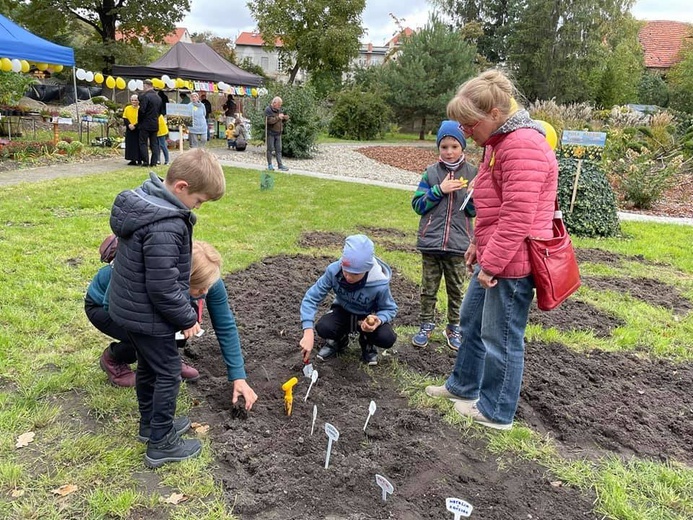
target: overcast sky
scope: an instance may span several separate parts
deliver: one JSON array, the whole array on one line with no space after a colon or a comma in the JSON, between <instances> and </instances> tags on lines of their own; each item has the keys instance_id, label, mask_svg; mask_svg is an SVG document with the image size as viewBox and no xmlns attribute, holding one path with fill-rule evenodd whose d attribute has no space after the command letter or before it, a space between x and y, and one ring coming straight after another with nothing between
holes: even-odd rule
<instances>
[{"instance_id":1,"label":"overcast sky","mask_svg":"<svg viewBox=\"0 0 693 520\"><path fill-rule=\"evenodd\" d=\"M187 28L191 33L209 31L218 36L235 39L240 32L254 30L255 23L246 6L246 0L191 0L191 12L180 25ZM368 32L361 41L382 45L396 33L397 27L389 13L402 20L403 25L415 29L426 23L431 6L426 0L366 0L366 7L363 14L363 22ZM637 0L632 11L636 18L644 20L669 20L693 22L693 10L690 6L692 0Z\"/></svg>"}]
</instances>

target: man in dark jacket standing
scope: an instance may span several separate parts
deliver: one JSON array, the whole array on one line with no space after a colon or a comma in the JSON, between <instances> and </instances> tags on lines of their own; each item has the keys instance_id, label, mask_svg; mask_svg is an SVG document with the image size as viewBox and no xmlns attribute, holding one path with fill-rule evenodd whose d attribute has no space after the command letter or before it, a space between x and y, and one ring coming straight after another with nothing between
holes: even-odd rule
<instances>
[{"instance_id":1,"label":"man in dark jacket standing","mask_svg":"<svg viewBox=\"0 0 693 520\"><path fill-rule=\"evenodd\" d=\"M282 108L283 100L279 97L274 97L269 106L265 109L266 125L267 158L268 166L268 170L273 170L272 159L272 152L275 151L278 168L281 171L289 171L282 161L282 134L284 121L288 120L289 116L283 113Z\"/></svg>"},{"instance_id":2,"label":"man in dark jacket standing","mask_svg":"<svg viewBox=\"0 0 693 520\"><path fill-rule=\"evenodd\" d=\"M140 155L143 161L143 166L157 166L159 158L159 147L157 134L159 126L158 123L159 114L163 115L162 106L162 101L155 91L151 80L144 80L144 92L139 97L139 103L138 124ZM151 150L151 160L148 161L149 156L148 151L148 143Z\"/></svg>"}]
</instances>

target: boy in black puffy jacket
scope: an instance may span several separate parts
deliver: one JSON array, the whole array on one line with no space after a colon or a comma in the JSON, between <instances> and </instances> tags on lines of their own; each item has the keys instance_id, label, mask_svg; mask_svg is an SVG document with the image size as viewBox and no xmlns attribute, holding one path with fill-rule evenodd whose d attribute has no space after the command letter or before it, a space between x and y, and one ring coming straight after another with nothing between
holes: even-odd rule
<instances>
[{"instance_id":1,"label":"boy in black puffy jacket","mask_svg":"<svg viewBox=\"0 0 693 520\"><path fill-rule=\"evenodd\" d=\"M221 198L225 191L225 177L216 157L202 149L195 149L180 155L171 165L164 182L151 171L150 178L139 188L122 192L115 199L110 218L111 228L118 238L118 246L108 293L109 313L114 322L126 331L131 343L135 345L138 360L136 386L140 417L139 436L149 440L144 463L150 467L158 467L167 462L181 461L199 455L202 446L198 440L183 440L179 434L190 427L190 420L184 417L174 420L177 399L181 378L181 362L174 334L182 330L186 339L200 331L197 315L189 303L189 283L191 267L192 231L196 218L191 210L200 207L202 203Z\"/></svg>"}]
</instances>

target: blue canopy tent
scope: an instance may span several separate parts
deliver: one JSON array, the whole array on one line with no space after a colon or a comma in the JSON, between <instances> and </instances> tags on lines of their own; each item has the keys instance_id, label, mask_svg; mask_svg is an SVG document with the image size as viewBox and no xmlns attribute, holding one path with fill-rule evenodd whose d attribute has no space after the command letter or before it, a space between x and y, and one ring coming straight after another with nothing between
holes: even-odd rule
<instances>
[{"instance_id":1,"label":"blue canopy tent","mask_svg":"<svg viewBox=\"0 0 693 520\"><path fill-rule=\"evenodd\" d=\"M37 36L11 21L4 16L0 14L0 57L22 59L36 62L71 66L73 70L73 85L75 93L75 100L77 100L77 88L76 84L74 50L69 47L60 46ZM76 117L79 121L79 112Z\"/></svg>"},{"instance_id":2,"label":"blue canopy tent","mask_svg":"<svg viewBox=\"0 0 693 520\"><path fill-rule=\"evenodd\" d=\"M14 23L4 16L0 15L0 56L4 57L22 59L38 62L65 65L74 67L75 63L73 48L61 46L39 37Z\"/></svg>"}]
</instances>

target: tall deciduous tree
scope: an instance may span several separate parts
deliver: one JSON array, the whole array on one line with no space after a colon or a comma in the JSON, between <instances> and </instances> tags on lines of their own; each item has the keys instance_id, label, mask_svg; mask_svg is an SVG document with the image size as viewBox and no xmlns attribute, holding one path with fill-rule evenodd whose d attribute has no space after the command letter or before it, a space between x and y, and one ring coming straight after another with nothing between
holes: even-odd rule
<instances>
[{"instance_id":1,"label":"tall deciduous tree","mask_svg":"<svg viewBox=\"0 0 693 520\"><path fill-rule=\"evenodd\" d=\"M292 84L299 69L314 72L341 73L347 70L351 60L358 56L359 39L363 33L361 22L361 16L365 6L365 0L341 0L337 2L329 0L251 0L247 5L258 24L258 28L263 40L273 48L276 40L281 38L282 46L278 49L283 63L289 64L289 84Z\"/></svg>"},{"instance_id":2,"label":"tall deciduous tree","mask_svg":"<svg viewBox=\"0 0 693 520\"><path fill-rule=\"evenodd\" d=\"M140 38L153 42L159 42L174 29L177 22L181 21L190 8L190 0L178 0L173 7L171 2L163 0L131 1L125 0L29 0L22 4L18 14L25 26L37 34L46 37L50 37L60 33L70 21L78 20L89 26L95 33L101 44L101 55L106 73L116 62L117 49L116 30L121 33L125 39L139 43Z\"/></svg>"},{"instance_id":3,"label":"tall deciduous tree","mask_svg":"<svg viewBox=\"0 0 693 520\"><path fill-rule=\"evenodd\" d=\"M395 60L383 65L384 82L389 86L389 102L397 119L403 121L415 118L420 120L420 139L424 139L425 132L430 121L436 123L445 118L446 106L460 84L477 72L474 63L476 52L475 47L466 42L458 32L453 32L433 14L425 26L403 42L400 53Z\"/></svg>"},{"instance_id":4,"label":"tall deciduous tree","mask_svg":"<svg viewBox=\"0 0 693 520\"><path fill-rule=\"evenodd\" d=\"M552 0L512 0L517 3L515 16L508 34L508 60L517 77L522 90L530 100L555 98L559 102L594 100L601 83L601 76L593 71L603 69L604 62L629 32L623 30L623 22L634 0L575 0L564 2Z\"/></svg>"},{"instance_id":5,"label":"tall deciduous tree","mask_svg":"<svg viewBox=\"0 0 693 520\"><path fill-rule=\"evenodd\" d=\"M235 64L235 52L232 46L232 39L216 36L210 31L205 31L201 33L193 33L191 36L192 41L196 43L205 43L210 47L218 54L229 61Z\"/></svg>"},{"instance_id":6,"label":"tall deciduous tree","mask_svg":"<svg viewBox=\"0 0 693 520\"><path fill-rule=\"evenodd\" d=\"M681 51L682 60L673 67L667 76L667 80L671 94L670 105L674 108L693 114L693 44L689 44Z\"/></svg>"}]
</instances>

